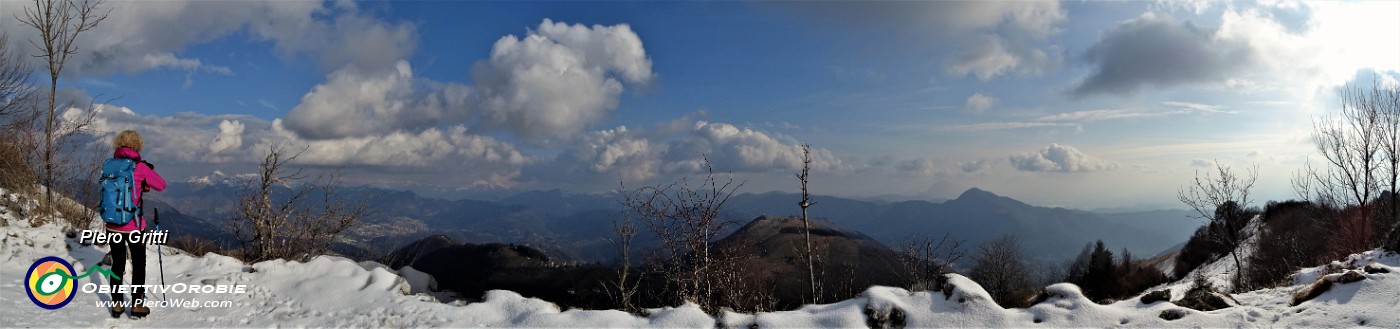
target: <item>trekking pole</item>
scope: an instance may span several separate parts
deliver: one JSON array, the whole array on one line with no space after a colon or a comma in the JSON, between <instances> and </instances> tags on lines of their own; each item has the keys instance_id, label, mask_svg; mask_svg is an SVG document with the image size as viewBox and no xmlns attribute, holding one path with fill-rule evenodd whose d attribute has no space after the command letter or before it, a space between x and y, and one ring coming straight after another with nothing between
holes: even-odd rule
<instances>
[{"instance_id":1,"label":"trekking pole","mask_svg":"<svg viewBox=\"0 0 1400 329\"><path fill-rule=\"evenodd\" d=\"M160 270L160 274L162 289L162 300L167 301L166 293L165 282L163 267L163 253L161 247L162 244L157 244L158 254L158 261ZM159 213L158 208L153 208L154 214L154 220L156 231L160 232L159 223ZM166 238L168 240L168 234Z\"/></svg>"}]
</instances>

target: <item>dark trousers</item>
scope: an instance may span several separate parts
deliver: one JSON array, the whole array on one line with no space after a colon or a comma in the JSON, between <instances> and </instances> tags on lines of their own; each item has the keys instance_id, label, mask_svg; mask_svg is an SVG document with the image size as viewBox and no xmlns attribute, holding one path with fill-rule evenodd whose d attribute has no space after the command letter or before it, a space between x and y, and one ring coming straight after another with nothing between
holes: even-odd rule
<instances>
[{"instance_id":1,"label":"dark trousers","mask_svg":"<svg viewBox=\"0 0 1400 329\"><path fill-rule=\"evenodd\" d=\"M124 279L130 279L131 284L139 286L145 284L146 257L146 247L144 241L141 243L134 243L124 240L123 242L110 244L113 261L112 269L114 274L121 279L114 279L110 280L112 291L111 296L114 301L124 301L123 294L117 292L117 286L123 284ZM134 300L138 300L143 298L144 294L144 288L138 287L131 291ZM129 278L125 273L125 265L129 255L133 271Z\"/></svg>"}]
</instances>

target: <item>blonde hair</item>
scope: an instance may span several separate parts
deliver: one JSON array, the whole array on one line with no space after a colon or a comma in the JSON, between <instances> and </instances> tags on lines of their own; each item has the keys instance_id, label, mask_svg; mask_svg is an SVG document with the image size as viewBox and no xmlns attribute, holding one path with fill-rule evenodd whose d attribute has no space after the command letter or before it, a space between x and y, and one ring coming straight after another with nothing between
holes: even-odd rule
<instances>
[{"instance_id":1,"label":"blonde hair","mask_svg":"<svg viewBox=\"0 0 1400 329\"><path fill-rule=\"evenodd\" d=\"M142 150L143 144L143 139L135 130L125 130L118 134L114 139L113 143L114 149L118 149L124 147L130 148L138 152Z\"/></svg>"}]
</instances>

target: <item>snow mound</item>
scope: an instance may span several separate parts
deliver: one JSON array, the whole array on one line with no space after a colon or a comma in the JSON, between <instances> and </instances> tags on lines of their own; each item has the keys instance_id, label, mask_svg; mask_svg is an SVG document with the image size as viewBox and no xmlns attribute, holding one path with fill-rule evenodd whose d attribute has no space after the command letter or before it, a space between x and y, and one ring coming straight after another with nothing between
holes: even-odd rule
<instances>
[{"instance_id":1,"label":"snow mound","mask_svg":"<svg viewBox=\"0 0 1400 329\"><path fill-rule=\"evenodd\" d=\"M436 280L429 274L417 270L410 266L404 266L396 273L406 279L410 287L410 294L418 294L438 291L438 285Z\"/></svg>"}]
</instances>

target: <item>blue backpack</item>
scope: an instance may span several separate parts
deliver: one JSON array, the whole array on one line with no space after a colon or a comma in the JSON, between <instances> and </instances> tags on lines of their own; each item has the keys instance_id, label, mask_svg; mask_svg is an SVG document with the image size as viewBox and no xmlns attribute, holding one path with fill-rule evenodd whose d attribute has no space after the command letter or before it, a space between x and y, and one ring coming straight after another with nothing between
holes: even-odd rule
<instances>
[{"instance_id":1,"label":"blue backpack","mask_svg":"<svg viewBox=\"0 0 1400 329\"><path fill-rule=\"evenodd\" d=\"M141 215L141 208L133 201L134 189L134 175L136 160L120 158L113 158L105 161L102 166L101 176L98 181L100 192L100 201L97 211L104 222L116 225L124 225Z\"/></svg>"}]
</instances>

